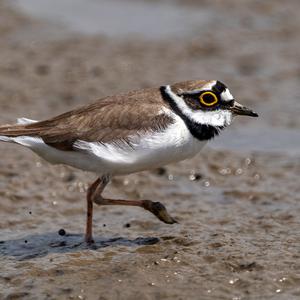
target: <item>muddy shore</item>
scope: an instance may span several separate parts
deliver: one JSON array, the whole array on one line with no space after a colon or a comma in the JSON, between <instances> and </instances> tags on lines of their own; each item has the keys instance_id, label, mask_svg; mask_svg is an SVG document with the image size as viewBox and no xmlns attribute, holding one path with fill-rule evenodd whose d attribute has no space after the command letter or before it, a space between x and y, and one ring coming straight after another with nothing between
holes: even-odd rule
<instances>
[{"instance_id":1,"label":"muddy shore","mask_svg":"<svg viewBox=\"0 0 300 300\"><path fill-rule=\"evenodd\" d=\"M89 247L82 243L85 221L85 190L95 176L62 166L51 166L23 148L2 143L0 168L0 299L274 299L300 299L300 140L299 95L300 71L299 67L300 21L297 15L300 8L299 1L289 1L288 7L276 0L266 4L251 0L240 6L240 1L189 1L188 5L181 1L162 1L185 11L205 9L211 18L193 25L194 30L181 37L148 38L132 35L124 37L76 32L58 24L31 16L13 3L1 0L0 5L0 124L13 123L17 117L25 116L32 119L43 119L110 94L194 78L217 78L227 83L240 102L253 108L261 114L259 119L238 118L223 137L208 145L203 152L193 159L159 169L114 179L105 192L111 197L150 199L161 201L180 223L172 226L162 224L146 212L133 208L96 207L94 220L95 246ZM158 6L160 1L143 1ZM61 229L65 229L65 235L58 235ZM241 144L234 141L237 135Z\"/></svg>"}]
</instances>

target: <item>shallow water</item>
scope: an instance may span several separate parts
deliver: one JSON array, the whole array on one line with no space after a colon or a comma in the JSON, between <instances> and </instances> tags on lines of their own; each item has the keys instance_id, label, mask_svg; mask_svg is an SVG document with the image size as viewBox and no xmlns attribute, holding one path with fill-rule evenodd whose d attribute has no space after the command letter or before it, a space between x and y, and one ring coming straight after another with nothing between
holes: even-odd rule
<instances>
[{"instance_id":1,"label":"shallow water","mask_svg":"<svg viewBox=\"0 0 300 300\"><path fill-rule=\"evenodd\" d=\"M210 12L204 9L200 11L185 7L179 7L170 3L136 1L118 0L111 1L107 0L87 0L49 0L23 0L15 2L23 11L31 16L52 22L53 24L59 23L66 26L69 30L85 34L103 34L110 37L125 37L129 35L134 35L146 38L162 39L172 37L180 37L184 35L189 35L193 32L195 25L207 24L210 20Z\"/></svg>"}]
</instances>

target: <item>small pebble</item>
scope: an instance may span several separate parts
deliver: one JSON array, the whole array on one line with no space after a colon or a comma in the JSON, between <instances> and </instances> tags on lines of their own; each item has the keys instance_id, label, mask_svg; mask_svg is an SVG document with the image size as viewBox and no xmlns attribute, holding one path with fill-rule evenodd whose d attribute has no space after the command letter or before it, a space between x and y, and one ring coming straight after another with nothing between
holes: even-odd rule
<instances>
[{"instance_id":1,"label":"small pebble","mask_svg":"<svg viewBox=\"0 0 300 300\"><path fill-rule=\"evenodd\" d=\"M157 175L162 176L166 174L166 168L161 167L156 170L157 171Z\"/></svg>"},{"instance_id":2,"label":"small pebble","mask_svg":"<svg viewBox=\"0 0 300 300\"><path fill-rule=\"evenodd\" d=\"M129 223L127 223L123 226L126 228L130 228L131 226L131 224Z\"/></svg>"},{"instance_id":3,"label":"small pebble","mask_svg":"<svg viewBox=\"0 0 300 300\"><path fill-rule=\"evenodd\" d=\"M65 236L66 235L66 231L64 229L60 229L58 232L59 235L61 236Z\"/></svg>"},{"instance_id":4,"label":"small pebble","mask_svg":"<svg viewBox=\"0 0 300 300\"><path fill-rule=\"evenodd\" d=\"M197 181L201 179L202 179L202 175L198 173L194 173L196 174L191 174L189 177L190 180L193 181Z\"/></svg>"},{"instance_id":5,"label":"small pebble","mask_svg":"<svg viewBox=\"0 0 300 300\"><path fill-rule=\"evenodd\" d=\"M196 173L194 174L195 178L194 180L199 180L203 178L203 177L200 173Z\"/></svg>"}]
</instances>

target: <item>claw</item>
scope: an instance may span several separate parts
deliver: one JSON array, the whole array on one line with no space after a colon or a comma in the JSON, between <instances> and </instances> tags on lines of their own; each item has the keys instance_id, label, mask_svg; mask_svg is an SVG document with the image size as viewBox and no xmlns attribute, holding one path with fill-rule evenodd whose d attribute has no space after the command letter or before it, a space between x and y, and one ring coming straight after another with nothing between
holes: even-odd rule
<instances>
[{"instance_id":1,"label":"claw","mask_svg":"<svg viewBox=\"0 0 300 300\"><path fill-rule=\"evenodd\" d=\"M155 215L158 219L165 223L170 224L179 223L172 217L171 217L167 211L167 210L164 205L163 205L159 202L153 202L149 200L144 200L143 203L143 208L149 211Z\"/></svg>"}]
</instances>

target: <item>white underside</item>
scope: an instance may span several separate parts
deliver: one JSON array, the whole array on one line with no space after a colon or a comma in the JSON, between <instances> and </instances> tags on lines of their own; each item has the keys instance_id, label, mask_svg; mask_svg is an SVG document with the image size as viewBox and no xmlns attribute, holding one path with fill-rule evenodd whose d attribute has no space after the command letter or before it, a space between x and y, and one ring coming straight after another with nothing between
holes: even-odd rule
<instances>
[{"instance_id":1,"label":"white underside","mask_svg":"<svg viewBox=\"0 0 300 300\"><path fill-rule=\"evenodd\" d=\"M44 159L54 164L65 164L80 169L93 172L99 175L109 174L110 175L123 175L150 169L189 158L198 153L205 144L205 142L201 142L193 137L182 119L178 116L170 111L167 112L175 119L175 123L171 124L164 132L150 132L146 134L142 134L129 137L130 145L121 141L113 143L105 144L94 142L77 141L74 145L77 151L62 151L45 144L41 138L24 136L12 138L0 136L0 141L11 142L22 145L30 149ZM17 121L24 123L30 123L36 121L23 118Z\"/></svg>"}]
</instances>

